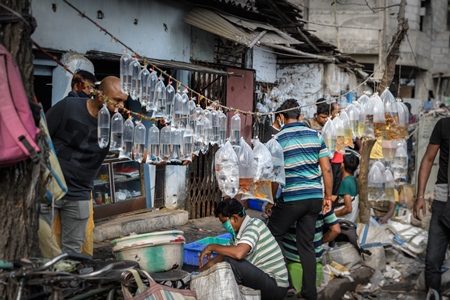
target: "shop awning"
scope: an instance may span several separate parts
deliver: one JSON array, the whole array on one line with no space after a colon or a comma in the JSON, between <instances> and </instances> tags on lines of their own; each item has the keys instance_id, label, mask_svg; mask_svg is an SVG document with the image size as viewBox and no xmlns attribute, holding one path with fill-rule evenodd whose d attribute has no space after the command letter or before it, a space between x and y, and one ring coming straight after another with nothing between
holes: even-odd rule
<instances>
[{"instance_id":1,"label":"shop awning","mask_svg":"<svg viewBox=\"0 0 450 300\"><path fill-rule=\"evenodd\" d=\"M280 30L270 25L240 18L226 13L213 11L208 9L197 7L190 11L184 19L186 23L227 39L251 47L257 42L268 45L272 44L279 45L287 45L302 44L303 42L297 40Z\"/></svg>"}]
</instances>

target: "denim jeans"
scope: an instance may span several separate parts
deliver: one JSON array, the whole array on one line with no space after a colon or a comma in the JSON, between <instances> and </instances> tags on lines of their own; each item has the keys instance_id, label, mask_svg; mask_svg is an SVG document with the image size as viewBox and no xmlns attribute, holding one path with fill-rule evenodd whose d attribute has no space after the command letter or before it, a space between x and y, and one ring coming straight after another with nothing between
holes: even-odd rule
<instances>
[{"instance_id":1,"label":"denim jeans","mask_svg":"<svg viewBox=\"0 0 450 300\"><path fill-rule=\"evenodd\" d=\"M75 201L63 200L55 201L55 213L60 212L61 228L61 248L62 252L73 252L80 253L82 246L84 243L87 223L90 215L90 200ZM51 206L47 205L41 204L40 218L47 222L51 226L53 222Z\"/></svg>"},{"instance_id":2,"label":"denim jeans","mask_svg":"<svg viewBox=\"0 0 450 300\"><path fill-rule=\"evenodd\" d=\"M296 223L296 237L298 253L302 264L303 274L301 296L306 299L317 299L317 289L315 285L316 271L316 260L315 251L313 243L316 223L319 213L322 209L323 199L313 199L285 202L280 198L276 205L272 209L272 214L269 219L268 227L278 243L284 254L284 249L282 241L292 224Z\"/></svg>"},{"instance_id":3,"label":"denim jeans","mask_svg":"<svg viewBox=\"0 0 450 300\"><path fill-rule=\"evenodd\" d=\"M229 257L224 257L224 261L230 264L234 274L237 284L241 285L257 290L261 290L261 300L280 300L284 298L288 289L287 287L278 287L276 282L274 278L270 277L269 275L246 260L245 259L239 260L234 259Z\"/></svg>"},{"instance_id":4,"label":"denim jeans","mask_svg":"<svg viewBox=\"0 0 450 300\"><path fill-rule=\"evenodd\" d=\"M427 290L433 288L441 294L441 280L442 274L441 269L445 258L445 254L450 240L450 231L440 222L440 218L445 209L446 202L434 200L432 204L432 216L430 222L428 242L426 251L425 272L425 282Z\"/></svg>"}]
</instances>

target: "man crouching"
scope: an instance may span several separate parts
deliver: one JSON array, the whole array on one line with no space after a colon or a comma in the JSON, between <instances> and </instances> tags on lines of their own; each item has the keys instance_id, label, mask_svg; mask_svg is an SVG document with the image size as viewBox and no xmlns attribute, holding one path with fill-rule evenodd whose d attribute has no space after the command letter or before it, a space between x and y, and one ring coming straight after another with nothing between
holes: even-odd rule
<instances>
[{"instance_id":1,"label":"man crouching","mask_svg":"<svg viewBox=\"0 0 450 300\"><path fill-rule=\"evenodd\" d=\"M225 199L219 203L215 211L215 216L219 218L224 228L230 233L232 237L229 245L209 244L202 252L199 258L199 271L203 271L215 264L224 261L230 264L234 274L237 284L245 286L257 290L261 290L261 299L283 299L286 294L289 285L288 280L288 273L280 247L263 221L259 219L247 216L241 203L235 199ZM213 252L218 255L211 259ZM209 262L204 264L205 257Z\"/></svg>"}]
</instances>

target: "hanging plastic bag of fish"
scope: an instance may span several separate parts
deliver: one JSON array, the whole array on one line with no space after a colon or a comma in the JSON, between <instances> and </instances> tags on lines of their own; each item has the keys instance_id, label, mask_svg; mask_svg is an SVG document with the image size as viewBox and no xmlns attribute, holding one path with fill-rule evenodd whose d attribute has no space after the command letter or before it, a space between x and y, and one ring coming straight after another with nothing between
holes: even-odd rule
<instances>
[{"instance_id":1,"label":"hanging plastic bag of fish","mask_svg":"<svg viewBox=\"0 0 450 300\"><path fill-rule=\"evenodd\" d=\"M141 105L141 107L146 107L150 99L150 80L149 82L150 73L147 68L146 66L141 70L140 75L140 81L141 87L140 91L141 93L139 97Z\"/></svg>"},{"instance_id":2,"label":"hanging plastic bag of fish","mask_svg":"<svg viewBox=\"0 0 450 300\"><path fill-rule=\"evenodd\" d=\"M332 159L336 150L337 137L337 133L332 120L329 117L322 130L322 135L327 148L330 154L330 159Z\"/></svg>"},{"instance_id":3,"label":"hanging plastic bag of fish","mask_svg":"<svg viewBox=\"0 0 450 300\"><path fill-rule=\"evenodd\" d=\"M253 152L251 148L245 140L241 137L239 150L238 154L239 166L239 189L238 194L242 195L242 200L255 198L254 193L254 186L253 175L254 167L253 169L254 159Z\"/></svg>"},{"instance_id":4,"label":"hanging plastic bag of fish","mask_svg":"<svg viewBox=\"0 0 450 300\"><path fill-rule=\"evenodd\" d=\"M265 145L261 143L258 139L253 140L254 149L253 147L254 165L254 179L255 185L254 190L254 194L257 199L263 200L273 204L273 200L272 189L271 185L274 178L274 169L272 160L272 156L270 152Z\"/></svg>"},{"instance_id":5,"label":"hanging plastic bag of fish","mask_svg":"<svg viewBox=\"0 0 450 300\"><path fill-rule=\"evenodd\" d=\"M176 92L170 80L170 78L168 84L166 87L166 115L165 119L166 123L171 123L173 118L174 110L175 96Z\"/></svg>"},{"instance_id":6,"label":"hanging plastic bag of fish","mask_svg":"<svg viewBox=\"0 0 450 300\"><path fill-rule=\"evenodd\" d=\"M212 134L213 128L212 130L212 125L209 119L205 116L203 116L204 128L203 140L203 144L201 147L201 152L204 154L206 154L209 148L210 141L211 141Z\"/></svg>"},{"instance_id":7,"label":"hanging plastic bag of fish","mask_svg":"<svg viewBox=\"0 0 450 300\"><path fill-rule=\"evenodd\" d=\"M340 115L339 113L339 118L340 118L343 124L344 128L344 142L345 146L354 147L353 140L353 133L352 124L349 117L345 111L341 111Z\"/></svg>"},{"instance_id":8,"label":"hanging plastic bag of fish","mask_svg":"<svg viewBox=\"0 0 450 300\"><path fill-rule=\"evenodd\" d=\"M111 128L110 147L109 151L122 151L123 143L123 126L124 124L122 115L118 112L118 108L115 108L115 113L111 119Z\"/></svg>"},{"instance_id":9,"label":"hanging plastic bag of fish","mask_svg":"<svg viewBox=\"0 0 450 300\"><path fill-rule=\"evenodd\" d=\"M153 164L158 163L161 161L160 152L160 131L157 126L154 124L149 128L148 133L148 153L146 162L149 164Z\"/></svg>"},{"instance_id":10,"label":"hanging plastic bag of fish","mask_svg":"<svg viewBox=\"0 0 450 300\"><path fill-rule=\"evenodd\" d=\"M373 119L374 137L377 139L387 139L386 129L385 112L383 102L379 96L378 97L378 93L376 93L371 97L371 101L373 101Z\"/></svg>"},{"instance_id":11,"label":"hanging plastic bag of fish","mask_svg":"<svg viewBox=\"0 0 450 300\"><path fill-rule=\"evenodd\" d=\"M200 151L204 150L205 132L205 123L207 122L205 116L204 118L204 114L199 114L198 116L198 120L194 120L193 125L194 123L193 138L193 153L197 156L199 155ZM194 111L194 115L195 117L195 113Z\"/></svg>"},{"instance_id":12,"label":"hanging plastic bag of fish","mask_svg":"<svg viewBox=\"0 0 450 300\"><path fill-rule=\"evenodd\" d=\"M152 116L153 114L156 110L156 105L154 97L155 89L156 85L158 81L158 77L156 71L152 71L150 74L150 76L148 78L148 82L147 84L149 88L149 100L148 100L146 109L148 114L150 114Z\"/></svg>"},{"instance_id":13,"label":"hanging plastic bag of fish","mask_svg":"<svg viewBox=\"0 0 450 300\"><path fill-rule=\"evenodd\" d=\"M272 155L272 159L274 170L274 175L273 182L276 182L284 186L285 184L285 178L284 157L283 150L281 146L276 139L277 138L271 138L265 145L271 154Z\"/></svg>"},{"instance_id":14,"label":"hanging plastic bag of fish","mask_svg":"<svg viewBox=\"0 0 450 300\"><path fill-rule=\"evenodd\" d=\"M182 161L192 161L193 140L193 132L191 128L189 126L185 128L182 122L179 126L180 129L184 131L183 136L183 143L181 148L182 152Z\"/></svg>"},{"instance_id":15,"label":"hanging plastic bag of fish","mask_svg":"<svg viewBox=\"0 0 450 300\"><path fill-rule=\"evenodd\" d=\"M394 97L391 92L387 89L379 96L383 102L384 108L386 132L386 139L391 140L399 140L405 137L400 136L402 133L400 129L400 123L396 101Z\"/></svg>"},{"instance_id":16,"label":"hanging plastic bag of fish","mask_svg":"<svg viewBox=\"0 0 450 300\"><path fill-rule=\"evenodd\" d=\"M130 68L131 81L130 92L130 96L133 100L137 100L141 93L141 66L137 58L133 58L133 59L130 64L129 68Z\"/></svg>"},{"instance_id":17,"label":"hanging plastic bag of fish","mask_svg":"<svg viewBox=\"0 0 450 300\"><path fill-rule=\"evenodd\" d=\"M232 146L228 141L215 153L215 169L216 179L218 183L219 188L222 192L222 196L228 196L232 198L238 193L239 185L239 169L238 158Z\"/></svg>"},{"instance_id":18,"label":"hanging plastic bag of fish","mask_svg":"<svg viewBox=\"0 0 450 300\"><path fill-rule=\"evenodd\" d=\"M129 116L123 125L123 147L119 154L119 159L121 159L126 158L132 160L133 156L132 150L133 152L134 134L135 126L130 115Z\"/></svg>"},{"instance_id":19,"label":"hanging plastic bag of fish","mask_svg":"<svg viewBox=\"0 0 450 300\"><path fill-rule=\"evenodd\" d=\"M137 162L142 163L144 159L145 146L146 136L147 135L146 128L142 123L140 120L136 125L135 127L134 136L134 160Z\"/></svg>"},{"instance_id":20,"label":"hanging plastic bag of fish","mask_svg":"<svg viewBox=\"0 0 450 300\"><path fill-rule=\"evenodd\" d=\"M132 62L132 58L130 54L129 54L125 51L120 60L120 76L121 88L123 93L128 95L130 93L131 85L131 80L130 63Z\"/></svg>"},{"instance_id":21,"label":"hanging plastic bag of fish","mask_svg":"<svg viewBox=\"0 0 450 300\"><path fill-rule=\"evenodd\" d=\"M167 118L166 113L166 87L164 83L164 80L161 76L155 86L154 97L154 102L156 106L155 118L156 117L163 118Z\"/></svg>"},{"instance_id":22,"label":"hanging plastic bag of fish","mask_svg":"<svg viewBox=\"0 0 450 300\"><path fill-rule=\"evenodd\" d=\"M172 126L169 126L171 125L163 127L160 131L160 148L161 160L165 162L170 162L172 149L171 136Z\"/></svg>"},{"instance_id":23,"label":"hanging plastic bag of fish","mask_svg":"<svg viewBox=\"0 0 450 300\"><path fill-rule=\"evenodd\" d=\"M184 129L171 126L171 133L170 140L172 147L170 159L170 162L178 164L182 164L182 149L183 141Z\"/></svg>"}]
</instances>

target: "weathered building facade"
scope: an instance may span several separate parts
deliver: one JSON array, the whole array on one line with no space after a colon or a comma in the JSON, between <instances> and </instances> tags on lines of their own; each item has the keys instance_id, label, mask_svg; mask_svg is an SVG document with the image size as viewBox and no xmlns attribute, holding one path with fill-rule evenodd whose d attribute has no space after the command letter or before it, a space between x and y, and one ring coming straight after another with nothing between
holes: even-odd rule
<instances>
[{"instance_id":1,"label":"weathered building facade","mask_svg":"<svg viewBox=\"0 0 450 300\"><path fill-rule=\"evenodd\" d=\"M319 37L337 46L340 51L355 58L358 62L364 64L366 72L370 73L375 72L375 78L380 79L382 75L384 60L393 35L397 29L397 16L399 9L400 0L338 1L333 5L331 0L305 0L303 4L306 28L316 32ZM440 101L450 96L450 84L449 77L450 61L449 57L450 43L450 26L448 4L448 0L408 0L405 9L405 16L408 20L409 29L400 49L400 57L397 62L395 83L401 87L400 94L404 97L426 100L430 97Z\"/></svg>"}]
</instances>

